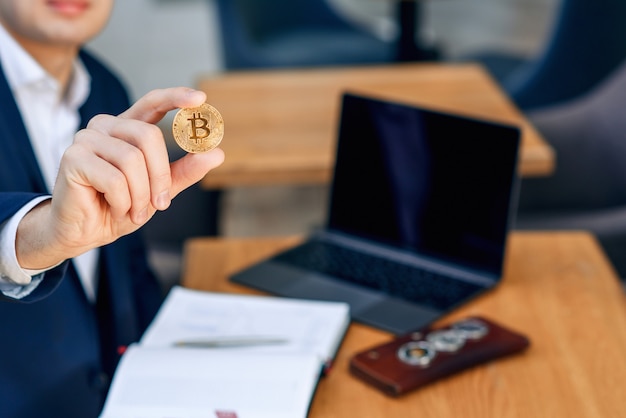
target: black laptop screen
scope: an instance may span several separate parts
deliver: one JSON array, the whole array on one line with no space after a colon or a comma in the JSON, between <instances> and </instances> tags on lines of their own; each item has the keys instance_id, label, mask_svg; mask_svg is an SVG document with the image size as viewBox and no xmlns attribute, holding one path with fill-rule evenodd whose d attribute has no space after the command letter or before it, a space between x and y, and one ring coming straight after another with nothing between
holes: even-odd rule
<instances>
[{"instance_id":1,"label":"black laptop screen","mask_svg":"<svg viewBox=\"0 0 626 418\"><path fill-rule=\"evenodd\" d=\"M328 222L329 229L384 243L498 275L502 272L504 251L517 177L516 173L519 132L517 128L431 111L410 106L346 94L343 101Z\"/></svg>"}]
</instances>

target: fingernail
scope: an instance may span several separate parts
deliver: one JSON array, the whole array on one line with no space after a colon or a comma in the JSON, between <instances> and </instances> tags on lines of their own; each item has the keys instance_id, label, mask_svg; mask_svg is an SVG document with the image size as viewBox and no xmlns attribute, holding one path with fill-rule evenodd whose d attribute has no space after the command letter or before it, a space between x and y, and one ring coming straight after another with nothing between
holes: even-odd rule
<instances>
[{"instance_id":1,"label":"fingernail","mask_svg":"<svg viewBox=\"0 0 626 418\"><path fill-rule=\"evenodd\" d=\"M139 212L137 216L138 218L138 224L142 224L146 222L148 218L148 213L149 208L147 207L145 207Z\"/></svg>"},{"instance_id":2,"label":"fingernail","mask_svg":"<svg viewBox=\"0 0 626 418\"><path fill-rule=\"evenodd\" d=\"M170 204L171 200L169 192L167 190L163 192L157 197L157 208L160 210L164 210L168 208Z\"/></svg>"},{"instance_id":3,"label":"fingernail","mask_svg":"<svg viewBox=\"0 0 626 418\"><path fill-rule=\"evenodd\" d=\"M187 96L192 96L197 95L201 93L201 91L194 89L189 89L186 93Z\"/></svg>"},{"instance_id":4,"label":"fingernail","mask_svg":"<svg viewBox=\"0 0 626 418\"><path fill-rule=\"evenodd\" d=\"M201 98L199 97L204 97L204 93L202 91L198 90L189 90L186 94L187 96L195 100L199 100Z\"/></svg>"}]
</instances>

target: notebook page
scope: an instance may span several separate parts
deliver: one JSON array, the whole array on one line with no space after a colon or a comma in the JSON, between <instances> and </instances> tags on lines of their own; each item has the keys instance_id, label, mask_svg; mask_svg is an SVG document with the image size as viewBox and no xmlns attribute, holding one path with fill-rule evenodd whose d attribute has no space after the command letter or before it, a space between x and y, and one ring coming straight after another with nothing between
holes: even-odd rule
<instances>
[{"instance_id":1,"label":"notebook page","mask_svg":"<svg viewBox=\"0 0 626 418\"><path fill-rule=\"evenodd\" d=\"M228 348L233 352L246 353L278 353L282 354L315 353L324 363L333 357L342 339L349 323L349 305L341 302L312 301L266 296L239 295L198 291L175 286L171 291L156 317L141 340L141 345L155 347L171 347L176 341L207 340L232 337L264 337L285 339L288 343L280 344Z\"/></svg>"},{"instance_id":2,"label":"notebook page","mask_svg":"<svg viewBox=\"0 0 626 418\"><path fill-rule=\"evenodd\" d=\"M248 354L240 356L230 351L178 348L157 348L132 345L125 353L115 375L101 418L164 418L168 417L187 418L222 416L242 418L305 418L319 377L319 363L315 355L276 355L268 354L258 355Z\"/></svg>"}]
</instances>

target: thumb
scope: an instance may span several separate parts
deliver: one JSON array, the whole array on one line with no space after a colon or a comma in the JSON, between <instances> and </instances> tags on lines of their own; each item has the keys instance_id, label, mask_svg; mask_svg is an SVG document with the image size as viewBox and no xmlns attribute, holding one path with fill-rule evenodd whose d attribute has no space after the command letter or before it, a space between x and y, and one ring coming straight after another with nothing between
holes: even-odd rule
<instances>
[{"instance_id":1,"label":"thumb","mask_svg":"<svg viewBox=\"0 0 626 418\"><path fill-rule=\"evenodd\" d=\"M171 196L174 197L187 188L201 180L208 172L222 164L225 158L223 152L220 148L216 148L206 153L189 153L171 164L171 171L172 181Z\"/></svg>"}]
</instances>

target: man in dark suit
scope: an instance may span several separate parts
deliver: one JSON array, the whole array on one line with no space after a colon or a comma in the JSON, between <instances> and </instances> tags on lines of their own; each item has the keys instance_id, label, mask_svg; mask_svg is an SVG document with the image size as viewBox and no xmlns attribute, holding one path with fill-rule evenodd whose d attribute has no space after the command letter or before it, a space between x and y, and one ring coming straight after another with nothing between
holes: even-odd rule
<instances>
[{"instance_id":1,"label":"man in dark suit","mask_svg":"<svg viewBox=\"0 0 626 418\"><path fill-rule=\"evenodd\" d=\"M159 90L147 94L130 108L125 90L119 80L97 60L80 48L105 26L114 0L0 0L0 336L0 415L10 418L33 417L98 417L108 388L109 380L125 347L138 340L161 303L160 289L148 265L143 244L135 232L158 210L166 209L174 197L224 160L220 149L203 154L189 154L170 165L162 133L154 125L169 111L179 107L196 107L206 100L204 93L183 88Z\"/></svg>"}]
</instances>

